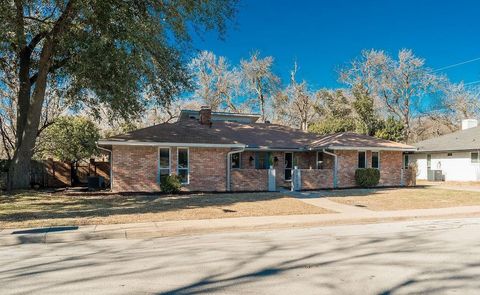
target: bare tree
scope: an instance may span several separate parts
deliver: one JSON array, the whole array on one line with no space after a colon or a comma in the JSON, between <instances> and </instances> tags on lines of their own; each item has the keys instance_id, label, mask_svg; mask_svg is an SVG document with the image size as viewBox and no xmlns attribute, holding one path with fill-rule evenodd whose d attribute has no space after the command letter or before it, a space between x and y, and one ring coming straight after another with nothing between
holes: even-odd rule
<instances>
[{"instance_id":1,"label":"bare tree","mask_svg":"<svg viewBox=\"0 0 480 295\"><path fill-rule=\"evenodd\" d=\"M260 54L258 51L252 53L249 60L241 60L241 69L247 93L253 96L250 102L259 107L262 117L262 121L266 121L267 105L275 93L276 93L280 83L280 79L274 74L272 69L274 60L273 57L269 56L261 59Z\"/></svg>"},{"instance_id":2,"label":"bare tree","mask_svg":"<svg viewBox=\"0 0 480 295\"><path fill-rule=\"evenodd\" d=\"M428 113L428 119L435 123L433 134L441 134L447 132L452 132L458 130L460 126L460 123L463 119L480 118L480 91L479 87L467 89L463 83L456 84L454 83L446 83L445 87L442 91L443 96L442 99L442 105ZM424 135L429 136L428 128Z\"/></svg>"},{"instance_id":3,"label":"bare tree","mask_svg":"<svg viewBox=\"0 0 480 295\"><path fill-rule=\"evenodd\" d=\"M405 141L409 142L413 131L412 120L416 117L424 113L425 104L424 103L427 96L431 98L428 108L432 108L432 104L439 104L440 102L432 100L445 81L444 77L434 74L431 69L425 67L425 63L424 59L416 57L411 50L403 49L399 51L397 60L393 59L384 52L375 50L363 51L360 59L353 61L349 69L342 71L341 75L341 79L350 83L362 83L367 91L374 94L379 103L383 106L388 113L388 115L392 115L403 123L404 127L404 135Z\"/></svg>"},{"instance_id":4,"label":"bare tree","mask_svg":"<svg viewBox=\"0 0 480 295\"><path fill-rule=\"evenodd\" d=\"M201 51L197 57L193 58L189 65L189 70L194 78L195 90L192 97L199 100L208 105L214 110L227 110L233 112L239 112L238 107L238 101L235 100L240 90L241 78L238 69L231 67L226 58L221 56L217 57L214 53L207 51Z\"/></svg>"},{"instance_id":5,"label":"bare tree","mask_svg":"<svg viewBox=\"0 0 480 295\"><path fill-rule=\"evenodd\" d=\"M307 131L309 125L318 115L316 109L318 105L318 96L310 91L306 82L298 83L296 80L296 75L298 68L297 63L295 63L291 75L290 84L285 89L280 91L275 95L273 104L275 113L279 119L279 121L291 126L294 126L304 131Z\"/></svg>"}]
</instances>

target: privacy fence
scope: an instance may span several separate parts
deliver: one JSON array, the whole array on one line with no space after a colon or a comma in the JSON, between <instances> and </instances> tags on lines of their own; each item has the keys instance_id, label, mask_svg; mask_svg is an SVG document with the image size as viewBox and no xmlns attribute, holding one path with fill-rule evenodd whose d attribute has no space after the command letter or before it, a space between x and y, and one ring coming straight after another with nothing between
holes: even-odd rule
<instances>
[{"instance_id":1,"label":"privacy fence","mask_svg":"<svg viewBox=\"0 0 480 295\"><path fill-rule=\"evenodd\" d=\"M81 186L88 184L88 177L93 176L98 176L103 178L107 187L110 183L110 166L109 162L99 161L98 162L92 159L75 163L56 161L52 159L38 161L38 160L32 161L30 173L31 185L34 186L55 188L68 187L75 185ZM5 189L7 184L8 176L8 161L4 160L0 160L0 188Z\"/></svg>"}]
</instances>

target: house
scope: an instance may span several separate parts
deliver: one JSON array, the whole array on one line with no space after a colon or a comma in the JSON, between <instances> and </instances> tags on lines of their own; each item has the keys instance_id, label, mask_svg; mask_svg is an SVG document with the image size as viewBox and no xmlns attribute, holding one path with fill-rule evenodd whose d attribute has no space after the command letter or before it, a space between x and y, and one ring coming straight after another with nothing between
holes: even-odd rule
<instances>
[{"instance_id":1,"label":"house","mask_svg":"<svg viewBox=\"0 0 480 295\"><path fill-rule=\"evenodd\" d=\"M204 106L200 111L182 110L178 122L160 124L98 141L99 146L111 152L112 166L112 190L117 191L158 191L160 180L164 175L175 174L180 176L185 191L258 191L277 190L283 187L290 187L293 173L298 176L297 189L316 189L355 186L354 174L357 168L373 167L381 170L380 186L398 186L403 184L404 176L402 158L403 152L415 150L412 146L353 133L339 133L325 136L321 136L280 125L258 122L259 115L213 112Z\"/></svg>"},{"instance_id":2,"label":"house","mask_svg":"<svg viewBox=\"0 0 480 295\"><path fill-rule=\"evenodd\" d=\"M417 178L425 180L450 181L480 181L480 160L479 156L480 148L480 129L476 120L462 120L462 130L445 135L422 141L413 145L419 149L413 155L406 155L406 162L410 161L416 163L418 168Z\"/></svg>"}]
</instances>

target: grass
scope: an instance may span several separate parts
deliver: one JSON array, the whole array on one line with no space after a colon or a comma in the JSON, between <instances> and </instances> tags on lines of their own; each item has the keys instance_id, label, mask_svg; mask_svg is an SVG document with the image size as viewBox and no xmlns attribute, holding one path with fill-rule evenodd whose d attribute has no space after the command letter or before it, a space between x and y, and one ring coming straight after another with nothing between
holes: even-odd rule
<instances>
[{"instance_id":1,"label":"grass","mask_svg":"<svg viewBox=\"0 0 480 295\"><path fill-rule=\"evenodd\" d=\"M84 193L85 194L68 195L57 193L33 192L29 191L10 195L0 195L0 228L9 228L72 225L106 224L158 221L221 218L251 216L261 216L332 213L330 211L311 205L279 193L251 193L217 194L165 195L99 195Z\"/></svg>"},{"instance_id":2,"label":"grass","mask_svg":"<svg viewBox=\"0 0 480 295\"><path fill-rule=\"evenodd\" d=\"M429 187L423 188L419 187L417 188L385 189L357 189L341 191L335 191L330 193L328 199L337 202L348 205L356 206L376 211L395 210L422 209L441 208L464 206L469 206L480 205L480 193L476 192L450 190L433 187Z\"/></svg>"}]
</instances>

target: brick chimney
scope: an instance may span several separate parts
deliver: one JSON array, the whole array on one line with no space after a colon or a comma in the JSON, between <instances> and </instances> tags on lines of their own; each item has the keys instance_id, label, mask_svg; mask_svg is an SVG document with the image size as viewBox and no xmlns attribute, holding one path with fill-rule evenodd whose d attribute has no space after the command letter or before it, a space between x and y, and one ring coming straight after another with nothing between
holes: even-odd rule
<instances>
[{"instance_id":1,"label":"brick chimney","mask_svg":"<svg viewBox=\"0 0 480 295\"><path fill-rule=\"evenodd\" d=\"M199 118L200 124L205 125L209 125L210 127L212 123L211 120L211 116L212 116L211 112L211 108L208 106L202 106L200 111L199 114L200 114Z\"/></svg>"}]
</instances>

